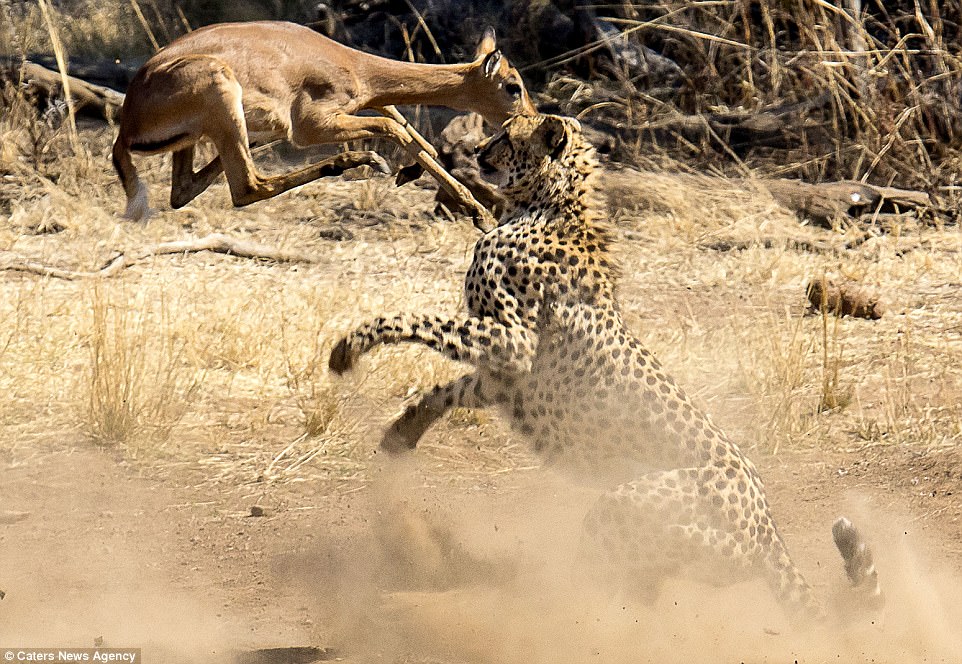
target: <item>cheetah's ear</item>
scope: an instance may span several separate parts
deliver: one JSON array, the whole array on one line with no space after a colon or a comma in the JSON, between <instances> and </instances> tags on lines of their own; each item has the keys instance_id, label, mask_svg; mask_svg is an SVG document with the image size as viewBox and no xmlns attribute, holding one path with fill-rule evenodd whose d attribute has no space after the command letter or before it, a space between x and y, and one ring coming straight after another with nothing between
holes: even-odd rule
<instances>
[{"instance_id":1,"label":"cheetah's ear","mask_svg":"<svg viewBox=\"0 0 962 664\"><path fill-rule=\"evenodd\" d=\"M538 131L542 140L549 153L551 159L557 159L563 152L567 145L569 135L569 131L565 122L562 118L555 116L545 116L543 121Z\"/></svg>"}]
</instances>

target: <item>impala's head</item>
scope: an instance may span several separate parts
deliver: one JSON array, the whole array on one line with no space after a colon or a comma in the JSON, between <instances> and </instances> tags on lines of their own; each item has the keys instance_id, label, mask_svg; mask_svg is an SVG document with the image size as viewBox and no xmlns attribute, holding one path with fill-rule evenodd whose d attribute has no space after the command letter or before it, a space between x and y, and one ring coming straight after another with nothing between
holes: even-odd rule
<instances>
[{"instance_id":1,"label":"impala's head","mask_svg":"<svg viewBox=\"0 0 962 664\"><path fill-rule=\"evenodd\" d=\"M472 63L475 93L471 109L481 114L487 122L495 126L499 126L512 115L535 115L537 111L532 102L519 72L497 48L494 28L489 27L485 31L477 47L474 59Z\"/></svg>"}]
</instances>

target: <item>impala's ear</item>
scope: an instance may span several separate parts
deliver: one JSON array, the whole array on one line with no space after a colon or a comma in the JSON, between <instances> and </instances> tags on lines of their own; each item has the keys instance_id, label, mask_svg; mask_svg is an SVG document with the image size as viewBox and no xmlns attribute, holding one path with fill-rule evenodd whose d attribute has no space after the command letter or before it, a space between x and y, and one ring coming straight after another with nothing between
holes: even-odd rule
<instances>
[{"instance_id":1,"label":"impala's ear","mask_svg":"<svg viewBox=\"0 0 962 664\"><path fill-rule=\"evenodd\" d=\"M488 26L485 30L476 48L475 55L475 61L485 55L492 53L496 50L496 37L494 27Z\"/></svg>"},{"instance_id":2,"label":"impala's ear","mask_svg":"<svg viewBox=\"0 0 962 664\"><path fill-rule=\"evenodd\" d=\"M499 72L503 57L500 50L496 50L486 56L482 65L482 72L485 78L492 79Z\"/></svg>"},{"instance_id":3,"label":"impala's ear","mask_svg":"<svg viewBox=\"0 0 962 664\"><path fill-rule=\"evenodd\" d=\"M555 116L545 116L537 132L537 134L542 141L552 159L558 158L563 152L567 144L569 136L569 129L562 118Z\"/></svg>"}]
</instances>

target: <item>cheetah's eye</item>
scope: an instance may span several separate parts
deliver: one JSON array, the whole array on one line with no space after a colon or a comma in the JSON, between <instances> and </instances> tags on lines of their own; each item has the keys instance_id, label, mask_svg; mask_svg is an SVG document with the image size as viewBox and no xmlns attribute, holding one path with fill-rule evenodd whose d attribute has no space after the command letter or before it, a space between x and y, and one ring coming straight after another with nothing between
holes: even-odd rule
<instances>
[{"instance_id":1,"label":"cheetah's eye","mask_svg":"<svg viewBox=\"0 0 962 664\"><path fill-rule=\"evenodd\" d=\"M521 85L514 83L509 83L505 85L505 89L508 94L514 97L518 97L521 95L522 89Z\"/></svg>"}]
</instances>

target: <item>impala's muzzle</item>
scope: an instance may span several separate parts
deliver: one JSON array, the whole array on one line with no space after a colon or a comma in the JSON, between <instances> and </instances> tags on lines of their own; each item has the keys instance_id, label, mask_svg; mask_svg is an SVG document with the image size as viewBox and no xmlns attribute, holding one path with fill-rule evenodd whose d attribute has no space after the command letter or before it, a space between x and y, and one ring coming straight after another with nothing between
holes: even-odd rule
<instances>
[{"instance_id":1,"label":"impala's muzzle","mask_svg":"<svg viewBox=\"0 0 962 664\"><path fill-rule=\"evenodd\" d=\"M482 175L487 176L493 175L497 173L497 169L488 162L486 152L482 152L477 156L477 161Z\"/></svg>"},{"instance_id":2,"label":"impala's muzzle","mask_svg":"<svg viewBox=\"0 0 962 664\"><path fill-rule=\"evenodd\" d=\"M490 179L497 174L498 169L490 163L489 159L491 146L493 136L479 142L475 150L476 159L482 176L486 179Z\"/></svg>"}]
</instances>

